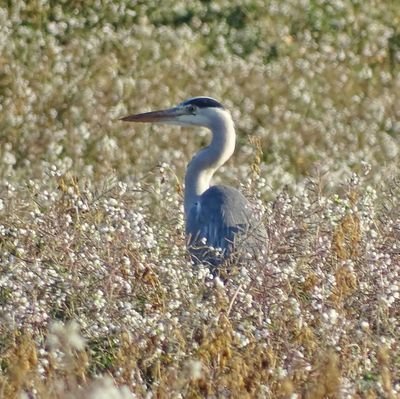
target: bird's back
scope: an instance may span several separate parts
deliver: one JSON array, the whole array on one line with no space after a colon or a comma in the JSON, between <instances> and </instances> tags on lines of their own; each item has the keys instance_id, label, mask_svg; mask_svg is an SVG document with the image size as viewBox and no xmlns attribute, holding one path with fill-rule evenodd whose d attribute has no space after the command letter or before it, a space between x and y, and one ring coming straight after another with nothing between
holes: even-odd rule
<instances>
[{"instance_id":1,"label":"bird's back","mask_svg":"<svg viewBox=\"0 0 400 399\"><path fill-rule=\"evenodd\" d=\"M197 263L202 262L217 266L230 256L234 252L241 251L252 254L259 251L261 247L265 247L266 235L265 230L261 222L255 218L254 213L249 202L238 190L226 186L219 185L211 187L202 194L199 199L192 207L189 212L186 224L186 232L188 236L188 246L193 260Z\"/></svg>"}]
</instances>

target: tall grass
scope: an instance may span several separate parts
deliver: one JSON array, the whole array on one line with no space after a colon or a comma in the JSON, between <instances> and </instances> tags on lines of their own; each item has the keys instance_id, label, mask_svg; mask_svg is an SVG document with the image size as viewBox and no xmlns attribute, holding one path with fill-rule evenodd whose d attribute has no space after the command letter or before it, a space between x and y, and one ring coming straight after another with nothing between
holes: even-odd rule
<instances>
[{"instance_id":1,"label":"tall grass","mask_svg":"<svg viewBox=\"0 0 400 399\"><path fill-rule=\"evenodd\" d=\"M400 202L399 174L400 6L395 2L262 1L118 2L104 0L88 2L12 1L0 7L0 398L25 398L238 397L243 398L397 398L400 394ZM164 127L126 126L117 120L128 113L172 105L193 95L212 95L232 111L239 139L234 158L222 168L216 179L240 188L263 209L268 236L266 258L222 268L217 278L205 266L193 267L186 253L182 209L183 173L190 156L209 140L205 132Z\"/></svg>"}]
</instances>

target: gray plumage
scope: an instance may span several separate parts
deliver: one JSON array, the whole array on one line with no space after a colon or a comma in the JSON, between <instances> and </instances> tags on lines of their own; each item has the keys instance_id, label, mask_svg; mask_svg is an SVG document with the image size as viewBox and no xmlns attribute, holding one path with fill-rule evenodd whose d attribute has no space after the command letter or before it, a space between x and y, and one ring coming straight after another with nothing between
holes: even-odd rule
<instances>
[{"instance_id":1,"label":"gray plumage","mask_svg":"<svg viewBox=\"0 0 400 399\"><path fill-rule=\"evenodd\" d=\"M230 158L234 151L236 138L234 126L230 113L215 99L208 97L196 97L183 102L176 107L160 111L156 111L133 115L123 118L123 121L164 123L185 126L203 126L212 131L212 139L209 145L201 150L193 157L188 166L185 178L185 193L184 198L185 220L188 248L194 263L205 263L216 267L237 253L255 255L262 254L266 241L266 233L262 224L254 215L254 210L244 196L236 189L222 185L210 186L211 180L215 172Z\"/></svg>"},{"instance_id":2,"label":"gray plumage","mask_svg":"<svg viewBox=\"0 0 400 399\"><path fill-rule=\"evenodd\" d=\"M256 219L249 203L239 191L233 188L221 185L211 187L203 193L189 211L186 223L186 232L188 239L188 246L194 263L206 262L213 266L217 266L234 253L242 250L250 255L260 254L259 248L265 245L266 234L261 224Z\"/></svg>"}]
</instances>

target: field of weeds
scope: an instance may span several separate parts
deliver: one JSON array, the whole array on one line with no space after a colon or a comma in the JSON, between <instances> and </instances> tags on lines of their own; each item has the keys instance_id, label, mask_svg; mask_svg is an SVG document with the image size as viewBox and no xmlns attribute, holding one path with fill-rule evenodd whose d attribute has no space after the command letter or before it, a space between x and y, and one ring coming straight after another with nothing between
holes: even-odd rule
<instances>
[{"instance_id":1,"label":"field of weeds","mask_svg":"<svg viewBox=\"0 0 400 399\"><path fill-rule=\"evenodd\" d=\"M400 3L396 1L322 0L110 1L44 1L14 0L0 5L0 398L20 399L227 398L400 398L400 29ZM195 95L215 96L233 113L239 139L234 157L219 171L216 180L239 188L263 209L268 236L266 259L223 267L216 279L205 266L192 267L185 249L182 196L184 169L192 154L207 143L208 132L162 126L127 125L117 119L130 113L170 106Z\"/></svg>"}]
</instances>

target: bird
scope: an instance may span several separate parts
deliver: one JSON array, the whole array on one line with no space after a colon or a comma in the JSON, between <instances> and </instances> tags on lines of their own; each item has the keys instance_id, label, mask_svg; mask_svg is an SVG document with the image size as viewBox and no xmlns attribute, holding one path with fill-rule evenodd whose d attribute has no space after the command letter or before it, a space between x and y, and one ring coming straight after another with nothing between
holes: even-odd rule
<instances>
[{"instance_id":1,"label":"bird","mask_svg":"<svg viewBox=\"0 0 400 399\"><path fill-rule=\"evenodd\" d=\"M198 96L186 100L171 108L126 116L120 119L126 122L167 124L188 127L204 127L210 130L212 134L210 143L193 156L186 169L184 195L184 211L187 245L193 264L206 264L216 269L239 251L248 254L261 254L266 244L266 231L261 221L255 217L255 213L253 207L240 191L235 188L224 185L212 185L211 181L216 171L229 160L235 151L236 136L234 123L230 112L218 101L212 97Z\"/></svg>"}]
</instances>

